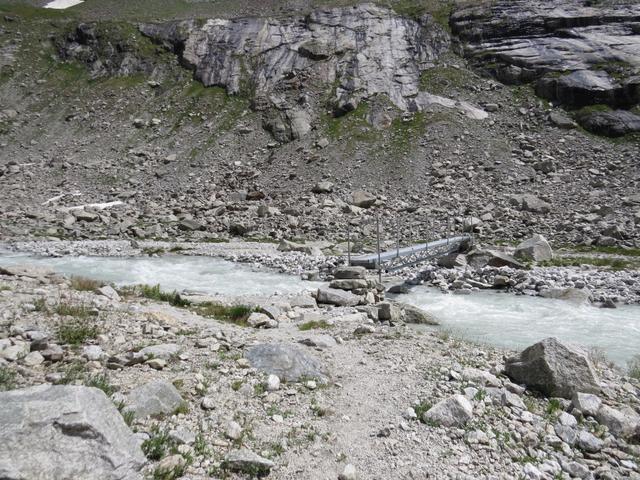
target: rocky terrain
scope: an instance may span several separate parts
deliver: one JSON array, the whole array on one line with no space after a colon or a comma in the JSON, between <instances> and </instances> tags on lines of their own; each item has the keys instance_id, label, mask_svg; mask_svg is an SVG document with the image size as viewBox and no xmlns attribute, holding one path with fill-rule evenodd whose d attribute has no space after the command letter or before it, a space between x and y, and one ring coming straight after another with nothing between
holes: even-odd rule
<instances>
[{"instance_id":1,"label":"rocky terrain","mask_svg":"<svg viewBox=\"0 0 640 480\"><path fill-rule=\"evenodd\" d=\"M151 289L116 290L82 278L64 279L38 269L21 269L0 274L1 329L0 346L0 423L0 471L4 479L43 478L43 465L49 478L243 478L266 475L272 478L453 478L600 479L639 478L640 403L638 378L623 376L599 357L588 357L582 350L549 339L517 355L466 343L444 332L418 333L403 322L432 321L419 311L410 316L382 303L374 310L317 304L322 291L285 298L266 298L255 304L258 310L231 308L209 300L171 295L161 297ZM335 272L339 278L360 276L356 269Z\"/></svg>"},{"instance_id":2,"label":"rocky terrain","mask_svg":"<svg viewBox=\"0 0 640 480\"><path fill-rule=\"evenodd\" d=\"M626 0L508 1L393 0L372 3L330 0L90 0L62 12L43 8L47 1L0 1L0 254L26 252L46 256L216 256L327 283L296 295L203 295L195 291L167 292L153 285L122 287L27 266L0 266L0 479L228 479L265 477L281 479L640 479L640 361L637 357L625 368L610 363L601 353L547 338L518 353L466 342L438 325L438 318L402 301L404 295L423 283L458 296L488 290L564 300L584 309L640 303L640 4ZM396 271L382 280L359 267L345 267L345 255L375 252L378 221L383 250L467 232L470 249Z\"/></svg>"},{"instance_id":3,"label":"rocky terrain","mask_svg":"<svg viewBox=\"0 0 640 480\"><path fill-rule=\"evenodd\" d=\"M635 57L637 5L585 7L568 1L566 11L519 3L508 8L498 3L489 10L456 10L451 19L441 11L372 5L302 8L308 15L259 10L264 17L230 17L211 7L217 16L188 20L184 12L154 20L140 14L141 22L110 19L90 5L58 13L5 6L0 31L2 50L0 156L2 239L43 237L225 240L234 237L341 241L350 229L353 236L371 242L375 215L381 216L385 238L405 241L443 236L448 226L460 230L468 216L479 239L513 241L539 231L556 244L635 247L640 211L637 134L611 140L585 132L557 102L569 108L580 106L537 97L542 80L563 81L557 70L565 67L566 77L603 75L590 56L547 72L548 57L531 60L540 67L532 84L506 85L500 73L518 61L496 54L504 68L491 69L479 59L501 39L477 45L477 38L491 38L493 29L483 18L505 16L512 20L509 41L566 38L566 29L543 35L528 24L573 25L566 18L584 18L587 25L604 10L606 32L582 40L610 70L611 98L628 98L624 111L633 114L637 65L621 57ZM611 41L615 27L623 31L624 43Z\"/></svg>"}]
</instances>

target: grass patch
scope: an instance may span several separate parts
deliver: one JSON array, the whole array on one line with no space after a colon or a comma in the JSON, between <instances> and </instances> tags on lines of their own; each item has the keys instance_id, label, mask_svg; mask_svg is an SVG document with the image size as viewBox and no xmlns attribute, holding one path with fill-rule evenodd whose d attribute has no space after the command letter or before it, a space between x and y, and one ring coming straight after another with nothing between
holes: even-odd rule
<instances>
[{"instance_id":1,"label":"grass patch","mask_svg":"<svg viewBox=\"0 0 640 480\"><path fill-rule=\"evenodd\" d=\"M70 285L74 290L81 291L88 291L95 292L105 284L100 281L85 277L79 276L72 276L70 279Z\"/></svg>"},{"instance_id":2,"label":"grass patch","mask_svg":"<svg viewBox=\"0 0 640 480\"><path fill-rule=\"evenodd\" d=\"M602 253L606 254L623 256L636 257L640 257L640 248L626 248L614 246L594 246L581 245L573 247L567 247L567 248L577 252L586 253Z\"/></svg>"},{"instance_id":3,"label":"grass patch","mask_svg":"<svg viewBox=\"0 0 640 480\"><path fill-rule=\"evenodd\" d=\"M67 303L60 303L54 307L54 312L61 316L66 316L73 317L77 319L87 319L92 315L91 311L87 306L83 305L78 305Z\"/></svg>"},{"instance_id":4,"label":"grass patch","mask_svg":"<svg viewBox=\"0 0 640 480\"><path fill-rule=\"evenodd\" d=\"M414 406L414 410L416 414L419 421L423 423L425 423L423 419L424 414L432 407L432 403L429 402L425 400L422 400L418 405Z\"/></svg>"},{"instance_id":5,"label":"grass patch","mask_svg":"<svg viewBox=\"0 0 640 480\"><path fill-rule=\"evenodd\" d=\"M154 286L146 285L142 285L135 287L135 291L142 297L150 299L169 303L170 305L178 307L185 307L191 304L189 301L181 298L180 294L175 291L170 293L161 291L159 284Z\"/></svg>"},{"instance_id":6,"label":"grass patch","mask_svg":"<svg viewBox=\"0 0 640 480\"><path fill-rule=\"evenodd\" d=\"M597 267L608 268L612 270L617 271L628 269L637 268L640 262L618 258L608 258L598 257L580 256L562 257L558 256L550 260L538 263L539 266L548 267L578 267L584 265L589 265Z\"/></svg>"},{"instance_id":7,"label":"grass patch","mask_svg":"<svg viewBox=\"0 0 640 480\"><path fill-rule=\"evenodd\" d=\"M0 367L0 391L5 391L14 389L16 385L15 381L16 377L16 372L6 367Z\"/></svg>"},{"instance_id":8,"label":"grass patch","mask_svg":"<svg viewBox=\"0 0 640 480\"><path fill-rule=\"evenodd\" d=\"M161 459L169 453L174 453L176 450L176 445L169 435L169 432L165 429L161 429L157 424L151 427L150 438L144 441L141 446L143 452L148 459L156 461Z\"/></svg>"},{"instance_id":9,"label":"grass patch","mask_svg":"<svg viewBox=\"0 0 640 480\"><path fill-rule=\"evenodd\" d=\"M438 95L451 96L453 90L468 89L469 84L474 80L473 74L463 68L456 68L452 66L437 66L423 71L420 78L420 90L429 92Z\"/></svg>"},{"instance_id":10,"label":"grass patch","mask_svg":"<svg viewBox=\"0 0 640 480\"><path fill-rule=\"evenodd\" d=\"M76 320L76 321L65 323L60 325L57 330L57 338L62 344L73 345L79 345L84 343L88 340L96 338L100 332L99 328L95 323L85 320Z\"/></svg>"},{"instance_id":11,"label":"grass patch","mask_svg":"<svg viewBox=\"0 0 640 480\"><path fill-rule=\"evenodd\" d=\"M551 398L546 408L545 413L549 416L555 416L555 414L561 410L562 410L562 406L560 402L557 398Z\"/></svg>"},{"instance_id":12,"label":"grass patch","mask_svg":"<svg viewBox=\"0 0 640 480\"><path fill-rule=\"evenodd\" d=\"M97 388L101 390L108 396L110 396L117 391L117 388L113 386L110 382L109 377L105 374L99 374L88 377L85 381L85 386Z\"/></svg>"},{"instance_id":13,"label":"grass patch","mask_svg":"<svg viewBox=\"0 0 640 480\"><path fill-rule=\"evenodd\" d=\"M324 320L318 321L316 321L312 320L299 325L298 324L298 329L301 331L307 331L317 329L328 329L332 327L331 325Z\"/></svg>"},{"instance_id":14,"label":"grass patch","mask_svg":"<svg viewBox=\"0 0 640 480\"><path fill-rule=\"evenodd\" d=\"M206 302L193 306L192 310L196 313L201 316L232 323L242 326L246 326L248 317L257 309L244 305L238 305L228 306L213 302Z\"/></svg>"}]
</instances>

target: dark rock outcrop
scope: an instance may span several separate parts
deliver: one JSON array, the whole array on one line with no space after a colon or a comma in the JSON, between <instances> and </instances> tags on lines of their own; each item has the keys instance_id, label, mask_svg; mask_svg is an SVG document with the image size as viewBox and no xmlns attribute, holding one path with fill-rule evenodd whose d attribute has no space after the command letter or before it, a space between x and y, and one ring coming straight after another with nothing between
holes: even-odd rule
<instances>
[{"instance_id":1,"label":"dark rock outcrop","mask_svg":"<svg viewBox=\"0 0 640 480\"><path fill-rule=\"evenodd\" d=\"M596 5L587 5L580 0L518 2L502 1L461 9L451 16L452 31L459 37L465 55L480 69L507 83L520 83L535 82L536 94L570 108L578 108L590 105L602 104L617 108L630 108L640 103L640 80L637 75L640 68L640 4L633 2L606 2ZM626 127L592 128L595 133L617 136L635 130Z\"/></svg>"}]
</instances>

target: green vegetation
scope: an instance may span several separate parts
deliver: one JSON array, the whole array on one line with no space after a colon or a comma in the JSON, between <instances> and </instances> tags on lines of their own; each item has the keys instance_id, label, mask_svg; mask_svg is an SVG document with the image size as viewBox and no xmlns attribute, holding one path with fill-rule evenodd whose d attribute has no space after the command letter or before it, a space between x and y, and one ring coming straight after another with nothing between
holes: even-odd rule
<instances>
[{"instance_id":1,"label":"green vegetation","mask_svg":"<svg viewBox=\"0 0 640 480\"><path fill-rule=\"evenodd\" d=\"M192 307L192 311L202 316L236 324L242 326L246 326L249 316L257 309L244 305L239 305L227 306L219 303L211 302L203 302Z\"/></svg>"},{"instance_id":2,"label":"green vegetation","mask_svg":"<svg viewBox=\"0 0 640 480\"><path fill-rule=\"evenodd\" d=\"M640 380L640 354L638 354L633 357L628 363L628 375L633 378L637 380Z\"/></svg>"},{"instance_id":3,"label":"green vegetation","mask_svg":"<svg viewBox=\"0 0 640 480\"><path fill-rule=\"evenodd\" d=\"M77 319L86 319L92 315L91 310L85 305L79 305L67 303L63 302L56 305L54 309L55 313L61 316L66 316L73 317Z\"/></svg>"},{"instance_id":4,"label":"green vegetation","mask_svg":"<svg viewBox=\"0 0 640 480\"><path fill-rule=\"evenodd\" d=\"M0 367L0 391L4 391L11 390L15 388L15 384L16 372L12 370L7 367Z\"/></svg>"},{"instance_id":5,"label":"green vegetation","mask_svg":"<svg viewBox=\"0 0 640 480\"><path fill-rule=\"evenodd\" d=\"M189 404L185 401L184 401L174 409L173 413L174 415L185 414L189 413Z\"/></svg>"},{"instance_id":6,"label":"green vegetation","mask_svg":"<svg viewBox=\"0 0 640 480\"><path fill-rule=\"evenodd\" d=\"M445 95L450 96L454 90L465 90L473 83L476 76L471 72L463 68L456 68L452 66L438 66L426 70L421 74L420 81L420 89L438 95Z\"/></svg>"},{"instance_id":7,"label":"green vegetation","mask_svg":"<svg viewBox=\"0 0 640 480\"><path fill-rule=\"evenodd\" d=\"M97 388L101 390L108 396L110 396L118 390L110 383L109 377L105 374L99 374L92 376L88 377L85 381L85 385L89 387L93 387Z\"/></svg>"},{"instance_id":8,"label":"green vegetation","mask_svg":"<svg viewBox=\"0 0 640 480\"><path fill-rule=\"evenodd\" d=\"M61 324L57 330L57 335L58 339L62 344L73 345L80 345L86 342L87 340L96 338L100 332L99 328L96 324L86 320L77 320L75 321Z\"/></svg>"},{"instance_id":9,"label":"green vegetation","mask_svg":"<svg viewBox=\"0 0 640 480\"><path fill-rule=\"evenodd\" d=\"M560 402L557 398L551 398L547 406L545 413L549 416L553 416L558 412L562 410L562 406Z\"/></svg>"},{"instance_id":10,"label":"green vegetation","mask_svg":"<svg viewBox=\"0 0 640 480\"><path fill-rule=\"evenodd\" d=\"M140 285L134 288L134 292L145 298L169 303L170 305L178 307L185 307L191 304L189 301L181 298L180 294L175 291L170 293L161 291L159 284L154 286L146 285Z\"/></svg>"},{"instance_id":11,"label":"green vegetation","mask_svg":"<svg viewBox=\"0 0 640 480\"><path fill-rule=\"evenodd\" d=\"M336 117L329 113L319 117L326 135L334 140L341 138L347 138L356 141L368 142L373 140L378 136L366 119L370 109L369 103L365 101L361 101L356 109L343 115Z\"/></svg>"},{"instance_id":12,"label":"green vegetation","mask_svg":"<svg viewBox=\"0 0 640 480\"><path fill-rule=\"evenodd\" d=\"M547 266L560 267L575 266L590 265L598 267L609 268L615 271L627 269L638 268L640 266L640 262L633 260L624 259L620 258L602 257L572 256L557 256L551 260L539 263L540 266Z\"/></svg>"},{"instance_id":13,"label":"green vegetation","mask_svg":"<svg viewBox=\"0 0 640 480\"><path fill-rule=\"evenodd\" d=\"M176 447L175 442L171 439L167 430L161 429L157 424L151 427L150 438L144 441L141 447L143 452L148 459L157 461L170 453L176 453Z\"/></svg>"},{"instance_id":14,"label":"green vegetation","mask_svg":"<svg viewBox=\"0 0 640 480\"><path fill-rule=\"evenodd\" d=\"M429 401L423 400L418 405L414 406L414 410L419 420L419 421L424 423L423 417L426 412L432 407L432 405Z\"/></svg>"},{"instance_id":15,"label":"green vegetation","mask_svg":"<svg viewBox=\"0 0 640 480\"><path fill-rule=\"evenodd\" d=\"M316 321L312 320L298 325L298 329L301 331L306 331L316 329L328 329L332 327L331 325L324 320Z\"/></svg>"},{"instance_id":16,"label":"green vegetation","mask_svg":"<svg viewBox=\"0 0 640 480\"><path fill-rule=\"evenodd\" d=\"M614 246L596 246L578 245L580 246L570 247L568 248L574 251L586 253L602 253L606 254L615 255L635 257L640 257L640 248L626 248Z\"/></svg>"},{"instance_id":17,"label":"green vegetation","mask_svg":"<svg viewBox=\"0 0 640 480\"><path fill-rule=\"evenodd\" d=\"M84 277L78 276L72 276L70 279L70 285L74 290L81 291L89 291L94 292L103 286L104 286L104 283L100 281Z\"/></svg>"}]
</instances>

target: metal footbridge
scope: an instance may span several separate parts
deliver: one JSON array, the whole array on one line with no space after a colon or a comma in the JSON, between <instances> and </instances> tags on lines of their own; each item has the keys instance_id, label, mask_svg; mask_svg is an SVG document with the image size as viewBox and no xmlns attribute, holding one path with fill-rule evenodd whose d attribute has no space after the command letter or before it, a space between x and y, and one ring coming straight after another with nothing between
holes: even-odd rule
<instances>
[{"instance_id":1,"label":"metal footbridge","mask_svg":"<svg viewBox=\"0 0 640 480\"><path fill-rule=\"evenodd\" d=\"M459 236L432 241L407 247L393 249L388 251L352 257L350 259L350 265L364 267L368 269L383 269L387 271L392 271L420 263L426 262L449 254L467 249L473 242L473 236L468 234L464 234Z\"/></svg>"}]
</instances>

